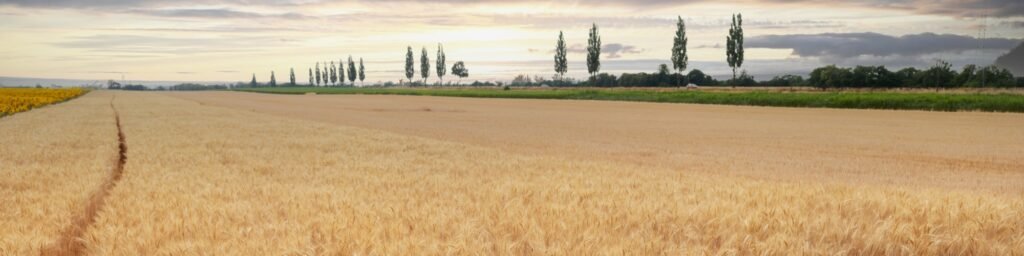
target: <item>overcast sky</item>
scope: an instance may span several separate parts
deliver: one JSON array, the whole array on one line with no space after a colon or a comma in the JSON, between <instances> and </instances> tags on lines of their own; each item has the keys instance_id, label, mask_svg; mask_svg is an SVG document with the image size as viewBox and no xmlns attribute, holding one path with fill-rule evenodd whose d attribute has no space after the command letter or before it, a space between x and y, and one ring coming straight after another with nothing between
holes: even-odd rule
<instances>
[{"instance_id":1,"label":"overcast sky","mask_svg":"<svg viewBox=\"0 0 1024 256\"><path fill-rule=\"evenodd\" d=\"M591 22L599 25L605 48L602 72L653 72L659 63L668 63L676 17L681 15L688 26L690 66L718 76L730 74L725 64L724 41L732 13L743 13L747 47L745 68L760 79L783 73L806 74L811 68L826 64L853 65L926 66L939 57L957 65L988 64L1024 39L1024 0L875 0L871 1L751 0L734 2L687 0L504 1L500 0L468 1L356 0L344 1L290 0L172 0L132 1L122 0L0 0L0 76L87 79L119 79L123 75L130 80L217 81L246 81L255 73L263 81L275 70L279 81L286 80L289 68L295 67L299 82L308 80L308 68L318 62L363 57L369 81L396 81L401 78L406 47L413 46L417 61L421 48L426 47L432 58L438 43L444 43L449 66L457 60L465 60L472 79L510 79L514 74L553 75L552 53L559 31L564 31L570 50L570 76L586 78L583 48Z\"/></svg>"}]
</instances>

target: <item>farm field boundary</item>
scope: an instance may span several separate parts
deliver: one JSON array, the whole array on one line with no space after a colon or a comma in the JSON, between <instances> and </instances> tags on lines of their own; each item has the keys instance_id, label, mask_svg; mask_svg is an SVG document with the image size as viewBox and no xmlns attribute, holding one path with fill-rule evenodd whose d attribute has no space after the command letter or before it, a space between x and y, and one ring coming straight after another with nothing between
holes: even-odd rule
<instances>
[{"instance_id":1,"label":"farm field boundary","mask_svg":"<svg viewBox=\"0 0 1024 256\"><path fill-rule=\"evenodd\" d=\"M80 88L52 89L50 88L0 88L0 117L2 117L44 106L61 103L81 96L89 92L89 90Z\"/></svg>"},{"instance_id":2,"label":"farm field boundary","mask_svg":"<svg viewBox=\"0 0 1024 256\"><path fill-rule=\"evenodd\" d=\"M803 92L769 91L764 90L731 92L722 91L684 90L672 90L586 89L560 88L554 89L520 89L506 90L482 88L442 89L418 88L336 88L314 87L269 87L265 88L245 88L238 91L284 94L347 94L402 95L491 98L555 99L572 100L599 100L732 105L785 107L910 110L949 111L1024 112L1024 95L1012 93L935 93L917 92L913 93L891 92Z\"/></svg>"}]
</instances>

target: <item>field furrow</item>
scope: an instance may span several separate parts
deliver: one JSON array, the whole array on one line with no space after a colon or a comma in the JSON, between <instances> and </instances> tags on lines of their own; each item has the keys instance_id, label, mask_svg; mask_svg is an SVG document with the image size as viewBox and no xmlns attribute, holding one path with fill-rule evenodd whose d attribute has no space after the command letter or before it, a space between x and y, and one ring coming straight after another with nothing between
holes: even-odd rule
<instances>
[{"instance_id":1,"label":"field furrow","mask_svg":"<svg viewBox=\"0 0 1024 256\"><path fill-rule=\"evenodd\" d=\"M0 118L0 194L0 230L0 255L34 255L60 237L65 228L78 220L77 214L89 207L93 193L104 181L117 161L118 144L117 129L109 103L112 92L93 92L72 101L11 116Z\"/></svg>"},{"instance_id":2,"label":"field furrow","mask_svg":"<svg viewBox=\"0 0 1024 256\"><path fill-rule=\"evenodd\" d=\"M870 184L852 185L795 181L768 181L730 176L706 175L720 170L720 164L693 162L687 166L670 168L621 162L519 154L505 150L261 114L248 111L206 106L157 94L121 93L117 100L130 150L124 176L91 229L84 235L87 253L96 255L207 254L263 255L408 254L621 254L632 255L693 253L726 254L1024 254L1024 202L1015 196L949 191L936 188L904 189Z\"/></svg>"}]
</instances>

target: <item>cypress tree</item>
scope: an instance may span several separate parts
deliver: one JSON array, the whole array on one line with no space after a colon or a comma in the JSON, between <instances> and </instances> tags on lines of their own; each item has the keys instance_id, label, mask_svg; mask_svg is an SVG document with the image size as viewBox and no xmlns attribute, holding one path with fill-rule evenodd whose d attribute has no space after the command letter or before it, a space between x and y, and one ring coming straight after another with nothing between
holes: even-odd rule
<instances>
[{"instance_id":1,"label":"cypress tree","mask_svg":"<svg viewBox=\"0 0 1024 256\"><path fill-rule=\"evenodd\" d=\"M309 70L309 86L315 86L314 82L313 71L311 67Z\"/></svg>"},{"instance_id":2,"label":"cypress tree","mask_svg":"<svg viewBox=\"0 0 1024 256\"><path fill-rule=\"evenodd\" d=\"M256 87L257 85L256 77L254 73L253 75L250 83L250 87Z\"/></svg>"},{"instance_id":3,"label":"cypress tree","mask_svg":"<svg viewBox=\"0 0 1024 256\"><path fill-rule=\"evenodd\" d=\"M270 87L276 87L276 79L273 71L272 70L269 83Z\"/></svg>"}]
</instances>

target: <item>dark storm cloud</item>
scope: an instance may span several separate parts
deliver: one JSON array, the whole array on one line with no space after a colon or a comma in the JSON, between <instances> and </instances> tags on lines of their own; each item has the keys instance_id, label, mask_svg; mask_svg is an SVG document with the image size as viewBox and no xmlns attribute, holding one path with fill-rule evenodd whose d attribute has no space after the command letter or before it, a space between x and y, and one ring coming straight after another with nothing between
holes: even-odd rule
<instances>
[{"instance_id":1,"label":"dark storm cloud","mask_svg":"<svg viewBox=\"0 0 1024 256\"><path fill-rule=\"evenodd\" d=\"M1024 1L1016 0L948 0L944 1L924 0L871 0L849 1L803 0L745 0L749 4L782 4L855 7L877 9L887 9L906 10L918 13L944 15L962 17L978 17L982 16L1005 17L1019 17L1024 16ZM122 8L164 6L193 6L197 4L275 5L287 5L316 4L328 2L351 2L338 0L309 1L265 0L188 0L184 1L162 0L141 0L137 1L123 0L94 0L90 1L72 0L0 0L0 5L11 5L27 7L56 8ZM568 3L572 5L616 5L634 7L640 9L699 3L714 2L710 0L588 0ZM410 2L439 3L459 5L472 4L484 4L507 3L507 0L377 0L373 1L361 0L368 3L377 2ZM560 3L564 2L549 0L527 0L531 2Z\"/></svg>"},{"instance_id":2,"label":"dark storm cloud","mask_svg":"<svg viewBox=\"0 0 1024 256\"><path fill-rule=\"evenodd\" d=\"M821 34L775 35L756 36L747 39L746 47L755 48L793 49L793 55L804 57L850 58L861 56L919 56L929 54L954 52L955 53L980 49L1009 49L1017 44L1020 40L1001 38L990 38L982 39L958 35L925 33L907 35L896 37L875 33L827 33Z\"/></svg>"}]
</instances>

